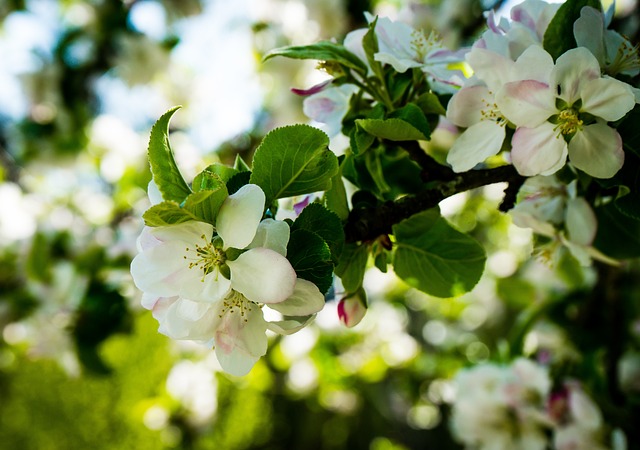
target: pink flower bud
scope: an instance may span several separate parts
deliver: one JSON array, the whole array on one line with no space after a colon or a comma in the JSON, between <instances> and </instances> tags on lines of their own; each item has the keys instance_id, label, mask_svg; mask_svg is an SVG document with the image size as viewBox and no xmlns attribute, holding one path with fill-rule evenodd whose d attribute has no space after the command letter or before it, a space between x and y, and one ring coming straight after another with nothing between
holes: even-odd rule
<instances>
[{"instance_id":1,"label":"pink flower bud","mask_svg":"<svg viewBox=\"0 0 640 450\"><path fill-rule=\"evenodd\" d=\"M360 323L365 314L367 309L366 300L361 297L359 293L352 296L341 299L338 305L338 313L339 319L343 322L346 327L351 328Z\"/></svg>"}]
</instances>

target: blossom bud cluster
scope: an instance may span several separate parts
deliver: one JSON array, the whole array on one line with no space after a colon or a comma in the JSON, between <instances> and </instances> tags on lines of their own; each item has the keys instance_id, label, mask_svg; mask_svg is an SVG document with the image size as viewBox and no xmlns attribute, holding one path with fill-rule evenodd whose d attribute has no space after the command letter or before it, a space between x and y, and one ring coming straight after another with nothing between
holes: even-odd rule
<instances>
[{"instance_id":1,"label":"blossom bud cluster","mask_svg":"<svg viewBox=\"0 0 640 450\"><path fill-rule=\"evenodd\" d=\"M453 381L455 393L451 423L454 436L468 448L481 449L511 450L516 449L541 450L552 447L557 450L582 449L602 449L603 422L600 410L578 383L567 381L557 388L553 388L548 368L521 357L507 366L488 363L460 371Z\"/></svg>"}]
</instances>

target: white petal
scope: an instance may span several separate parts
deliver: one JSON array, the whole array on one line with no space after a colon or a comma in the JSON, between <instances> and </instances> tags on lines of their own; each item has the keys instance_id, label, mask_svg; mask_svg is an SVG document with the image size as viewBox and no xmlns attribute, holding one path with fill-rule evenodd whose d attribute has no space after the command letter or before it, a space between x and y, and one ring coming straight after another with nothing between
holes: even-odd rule
<instances>
[{"instance_id":1,"label":"white petal","mask_svg":"<svg viewBox=\"0 0 640 450\"><path fill-rule=\"evenodd\" d=\"M531 45L519 56L515 64L514 70L513 81L528 80L533 80L549 84L551 73L554 66L554 61L550 54L538 45Z\"/></svg>"},{"instance_id":2,"label":"white petal","mask_svg":"<svg viewBox=\"0 0 640 450\"><path fill-rule=\"evenodd\" d=\"M150 229L150 233L157 239L163 242L173 242L177 241L189 244L193 244L197 242L202 243L210 242L213 234L213 226L207 223L195 221L189 221L177 225L158 227L154 227Z\"/></svg>"},{"instance_id":3,"label":"white petal","mask_svg":"<svg viewBox=\"0 0 640 450\"><path fill-rule=\"evenodd\" d=\"M512 138L512 149L511 153L512 163L520 174L525 176L544 175L549 175L560 169L566 163L567 149L567 145L563 138L555 131L552 124L546 122L535 128L518 128Z\"/></svg>"},{"instance_id":4,"label":"white petal","mask_svg":"<svg viewBox=\"0 0 640 450\"><path fill-rule=\"evenodd\" d=\"M583 84L589 81L600 77L600 67L597 60L590 51L583 47L570 49L559 57L551 74L551 86L554 88L559 85L560 87L560 97L570 105L579 99Z\"/></svg>"},{"instance_id":5,"label":"white petal","mask_svg":"<svg viewBox=\"0 0 640 450\"><path fill-rule=\"evenodd\" d=\"M265 203L265 194L259 186L252 184L247 184L231 195L223 202L216 220L216 228L224 243L225 248L232 247L240 249L244 249L250 244L254 237L264 211Z\"/></svg>"},{"instance_id":6,"label":"white petal","mask_svg":"<svg viewBox=\"0 0 640 450\"><path fill-rule=\"evenodd\" d=\"M594 212L588 202L582 197L572 199L568 199L565 220L565 226L570 240L578 245L587 246L591 245L595 237L597 229L597 219Z\"/></svg>"},{"instance_id":7,"label":"white petal","mask_svg":"<svg viewBox=\"0 0 640 450\"><path fill-rule=\"evenodd\" d=\"M225 371L236 376L246 375L257 361L267 352L266 323L258 306L253 304L250 310L245 310L245 315L241 316L238 312L225 314L215 333L215 353L220 364Z\"/></svg>"},{"instance_id":8,"label":"white petal","mask_svg":"<svg viewBox=\"0 0 640 450\"><path fill-rule=\"evenodd\" d=\"M159 239L155 237L152 233L153 228L145 226L142 230L139 236L136 241L136 246L139 253L145 250L158 245L162 243Z\"/></svg>"},{"instance_id":9,"label":"white petal","mask_svg":"<svg viewBox=\"0 0 640 450\"><path fill-rule=\"evenodd\" d=\"M211 303L219 301L225 298L231 289L231 281L215 270L203 277L203 272L196 268L190 270L198 272L198 278L195 278L188 283L182 284L180 291L181 296L202 302Z\"/></svg>"},{"instance_id":10,"label":"white petal","mask_svg":"<svg viewBox=\"0 0 640 450\"><path fill-rule=\"evenodd\" d=\"M604 19L602 13L591 7L583 7L579 18L574 23L573 29L576 42L578 47L583 47L588 48L603 67L605 63L605 55L604 38L603 34L604 30Z\"/></svg>"},{"instance_id":11,"label":"white petal","mask_svg":"<svg viewBox=\"0 0 640 450\"><path fill-rule=\"evenodd\" d=\"M290 235L290 227L286 222L272 219L266 219L261 221L257 229L256 234L253 240L249 245L248 248L264 247L275 251L284 256L286 256L288 242Z\"/></svg>"},{"instance_id":12,"label":"white petal","mask_svg":"<svg viewBox=\"0 0 640 450\"><path fill-rule=\"evenodd\" d=\"M474 75L479 79L485 82L489 89L495 93L501 86L508 82L512 81L513 71L515 62L499 54L492 51L480 48L473 48L467 55L466 59L469 64L474 70Z\"/></svg>"},{"instance_id":13,"label":"white petal","mask_svg":"<svg viewBox=\"0 0 640 450\"><path fill-rule=\"evenodd\" d=\"M556 96L554 90L544 83L532 80L527 80L508 83L499 90L496 96L496 102L500 110L506 118L517 126L522 127L534 128L546 121L551 115L558 113L555 106Z\"/></svg>"},{"instance_id":14,"label":"white petal","mask_svg":"<svg viewBox=\"0 0 640 450\"><path fill-rule=\"evenodd\" d=\"M284 301L279 303L270 304L269 307L285 315L292 316L307 316L318 312L325 306L325 298L314 283L297 277L293 294Z\"/></svg>"},{"instance_id":15,"label":"white petal","mask_svg":"<svg viewBox=\"0 0 640 450\"><path fill-rule=\"evenodd\" d=\"M624 163L624 153L622 147L622 141L617 131L603 123L596 123L585 127L574 135L569 144L569 158L572 165L592 176L598 178L611 178L617 173Z\"/></svg>"},{"instance_id":16,"label":"white petal","mask_svg":"<svg viewBox=\"0 0 640 450\"><path fill-rule=\"evenodd\" d=\"M210 309L211 305L203 302L199 302L193 301L186 299L181 299L177 307L176 312L178 316L186 320L194 322L200 320L207 312Z\"/></svg>"},{"instance_id":17,"label":"white petal","mask_svg":"<svg viewBox=\"0 0 640 450\"><path fill-rule=\"evenodd\" d=\"M504 127L493 121L487 120L483 120L472 126L462 133L449 151L447 157L447 161L455 172L463 172L471 169L489 157L497 154L500 150L505 137L505 131Z\"/></svg>"},{"instance_id":18,"label":"white petal","mask_svg":"<svg viewBox=\"0 0 640 450\"><path fill-rule=\"evenodd\" d=\"M475 85L477 86L465 87L452 96L448 104L446 118L459 127L467 128L481 121L482 115L482 111L494 102L494 97L485 85Z\"/></svg>"},{"instance_id":19,"label":"white petal","mask_svg":"<svg viewBox=\"0 0 640 450\"><path fill-rule=\"evenodd\" d=\"M580 110L601 118L607 121L615 121L620 119L635 106L635 96L627 84L611 78L599 78L590 81L585 84L581 92L582 104Z\"/></svg>"},{"instance_id":20,"label":"white petal","mask_svg":"<svg viewBox=\"0 0 640 450\"><path fill-rule=\"evenodd\" d=\"M153 247L135 256L131 264L131 272L135 285L142 291L164 297L169 297L180 294L181 287L197 279L197 274L195 270L191 270L183 258L185 254L184 243L172 242Z\"/></svg>"},{"instance_id":21,"label":"white petal","mask_svg":"<svg viewBox=\"0 0 640 450\"><path fill-rule=\"evenodd\" d=\"M313 321L316 315L310 315L312 316L298 317L294 318L290 317L285 320L272 322L267 322L267 327L269 330L282 335L290 335L295 333L299 331Z\"/></svg>"},{"instance_id":22,"label":"white petal","mask_svg":"<svg viewBox=\"0 0 640 450\"><path fill-rule=\"evenodd\" d=\"M149 199L151 204L154 205L158 204L164 201L161 193L158 187L154 181L153 182L153 178L148 184L148 186L147 190Z\"/></svg>"},{"instance_id":23,"label":"white petal","mask_svg":"<svg viewBox=\"0 0 640 450\"><path fill-rule=\"evenodd\" d=\"M234 261L227 261L231 271L231 287L242 294L253 302L268 304L282 302L293 294L296 281L296 273L287 259L275 251L264 248L253 248L242 254Z\"/></svg>"}]
</instances>

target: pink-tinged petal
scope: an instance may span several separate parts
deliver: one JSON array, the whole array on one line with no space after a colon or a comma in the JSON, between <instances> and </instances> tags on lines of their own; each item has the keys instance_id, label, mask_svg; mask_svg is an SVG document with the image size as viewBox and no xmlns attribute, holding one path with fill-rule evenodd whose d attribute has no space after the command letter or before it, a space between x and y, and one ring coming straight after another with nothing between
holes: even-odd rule
<instances>
[{"instance_id":1,"label":"pink-tinged petal","mask_svg":"<svg viewBox=\"0 0 640 450\"><path fill-rule=\"evenodd\" d=\"M224 371L236 376L245 376L255 364L266 352L268 344L266 334L267 325L261 310L257 305L253 304L246 307L244 316L236 312L224 314L214 336L216 356Z\"/></svg>"},{"instance_id":2,"label":"pink-tinged petal","mask_svg":"<svg viewBox=\"0 0 640 450\"><path fill-rule=\"evenodd\" d=\"M152 310L156 304L161 298L159 296L151 294L144 292L141 299L141 304L145 309Z\"/></svg>"},{"instance_id":3,"label":"pink-tinged petal","mask_svg":"<svg viewBox=\"0 0 640 450\"><path fill-rule=\"evenodd\" d=\"M479 48L473 48L467 55L466 59L474 71L474 75L479 79L485 82L489 89L495 93L502 85L512 80L512 72L515 64L512 60L492 51Z\"/></svg>"},{"instance_id":4,"label":"pink-tinged petal","mask_svg":"<svg viewBox=\"0 0 640 450\"><path fill-rule=\"evenodd\" d=\"M482 111L494 103L494 97L489 91L487 87L482 85L475 85L477 86L465 87L452 96L448 104L446 116L448 120L461 127L467 128L479 122L482 117Z\"/></svg>"},{"instance_id":5,"label":"pink-tinged petal","mask_svg":"<svg viewBox=\"0 0 640 450\"><path fill-rule=\"evenodd\" d=\"M176 303L180 298L176 296L174 297L160 297L153 307L152 312L152 316L159 322L161 327L171 306Z\"/></svg>"},{"instance_id":6,"label":"pink-tinged petal","mask_svg":"<svg viewBox=\"0 0 640 450\"><path fill-rule=\"evenodd\" d=\"M142 230L140 236L137 238L136 245L138 252L142 252L145 250L158 245L162 243L159 239L155 237L151 231L153 228L145 226Z\"/></svg>"},{"instance_id":7,"label":"pink-tinged petal","mask_svg":"<svg viewBox=\"0 0 640 450\"><path fill-rule=\"evenodd\" d=\"M264 247L275 251L284 256L286 256L288 243L290 235L290 227L286 222L272 219L266 219L259 223L255 237L248 248Z\"/></svg>"},{"instance_id":8,"label":"pink-tinged petal","mask_svg":"<svg viewBox=\"0 0 640 450\"><path fill-rule=\"evenodd\" d=\"M282 335L290 335L295 333L299 331L303 328L312 322L316 315L312 315L310 316L301 317L293 318L289 318L285 320L271 322L267 322L267 327L269 330Z\"/></svg>"},{"instance_id":9,"label":"pink-tinged petal","mask_svg":"<svg viewBox=\"0 0 640 450\"><path fill-rule=\"evenodd\" d=\"M569 198L565 215L565 226L570 240L574 243L583 246L587 246L591 245L595 237L597 230L597 219L593 210L587 201L581 197L570 199Z\"/></svg>"},{"instance_id":10,"label":"pink-tinged petal","mask_svg":"<svg viewBox=\"0 0 640 450\"><path fill-rule=\"evenodd\" d=\"M325 303L324 297L315 284L307 280L297 278L295 285L293 294L284 301L279 303L270 304L269 307L287 316L306 316L317 313L324 307Z\"/></svg>"},{"instance_id":11,"label":"pink-tinged petal","mask_svg":"<svg viewBox=\"0 0 640 450\"><path fill-rule=\"evenodd\" d=\"M556 96L554 91L546 84L538 81L529 80L508 83L499 90L496 96L496 102L499 109L506 118L517 126L522 127L534 128L542 124L551 116L557 113L555 105Z\"/></svg>"},{"instance_id":12,"label":"pink-tinged petal","mask_svg":"<svg viewBox=\"0 0 640 450\"><path fill-rule=\"evenodd\" d=\"M635 105L635 97L629 85L612 78L598 78L585 83L581 92L582 105L580 110L601 118L607 121L617 121L626 115Z\"/></svg>"},{"instance_id":13,"label":"pink-tinged petal","mask_svg":"<svg viewBox=\"0 0 640 450\"><path fill-rule=\"evenodd\" d=\"M282 302L293 294L296 281L296 273L287 259L280 254L272 250L264 248L253 248L242 254L235 261L227 261L231 271L231 287L242 294L248 299L257 303L269 304Z\"/></svg>"},{"instance_id":14,"label":"pink-tinged petal","mask_svg":"<svg viewBox=\"0 0 640 450\"><path fill-rule=\"evenodd\" d=\"M559 57L551 74L551 87L560 86L560 97L566 102L571 105L579 99L584 84L589 81L595 79L600 78L600 67L598 61L588 49L581 47L580 48L570 49Z\"/></svg>"},{"instance_id":15,"label":"pink-tinged petal","mask_svg":"<svg viewBox=\"0 0 640 450\"><path fill-rule=\"evenodd\" d=\"M291 88L291 91L295 94L301 96L308 96L320 92L334 80L330 79L326 80L307 89Z\"/></svg>"},{"instance_id":16,"label":"pink-tinged petal","mask_svg":"<svg viewBox=\"0 0 640 450\"><path fill-rule=\"evenodd\" d=\"M340 300L337 310L340 321L347 327L351 328L357 325L362 320L366 313L367 309L365 302L358 294Z\"/></svg>"},{"instance_id":17,"label":"pink-tinged petal","mask_svg":"<svg viewBox=\"0 0 640 450\"><path fill-rule=\"evenodd\" d=\"M520 174L525 176L544 175L550 175L560 169L565 164L567 155L567 145L563 138L554 129L554 125L546 122L535 128L526 128L522 127L517 129L512 138L512 147L511 156L513 165Z\"/></svg>"},{"instance_id":18,"label":"pink-tinged petal","mask_svg":"<svg viewBox=\"0 0 640 450\"><path fill-rule=\"evenodd\" d=\"M585 127L574 135L569 144L569 159L573 166L596 178L611 178L618 172L623 165L624 161L624 155L621 138L617 131L603 123L596 123Z\"/></svg>"},{"instance_id":19,"label":"pink-tinged petal","mask_svg":"<svg viewBox=\"0 0 640 450\"><path fill-rule=\"evenodd\" d=\"M254 237L258 226L262 218L264 210L266 198L264 193L260 187L254 184L247 184L231 195L223 202L216 220L216 228L223 241L225 248L233 247L239 249L244 249L250 244Z\"/></svg>"},{"instance_id":20,"label":"pink-tinged petal","mask_svg":"<svg viewBox=\"0 0 640 450\"><path fill-rule=\"evenodd\" d=\"M494 121L486 120L473 125L460 135L451 148L447 156L447 161L455 172L463 172L471 169L489 157L497 154L500 150L505 137L505 128Z\"/></svg>"}]
</instances>

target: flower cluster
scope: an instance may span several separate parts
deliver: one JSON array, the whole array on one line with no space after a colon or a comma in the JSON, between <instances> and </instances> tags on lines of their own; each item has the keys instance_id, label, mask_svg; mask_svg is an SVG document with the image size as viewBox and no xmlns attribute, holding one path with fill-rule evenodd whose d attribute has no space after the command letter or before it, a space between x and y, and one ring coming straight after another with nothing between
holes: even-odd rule
<instances>
[{"instance_id":1,"label":"flower cluster","mask_svg":"<svg viewBox=\"0 0 640 450\"><path fill-rule=\"evenodd\" d=\"M519 358L507 367L488 363L460 371L454 379L455 398L453 402L452 428L455 436L470 449L511 449L544 450L553 442L553 449L562 450L582 448L603 449L601 438L603 425L600 410L576 382L566 382L557 389L552 389L552 382L547 368L527 359Z\"/></svg>"},{"instance_id":2,"label":"flower cluster","mask_svg":"<svg viewBox=\"0 0 640 450\"><path fill-rule=\"evenodd\" d=\"M456 172L467 171L504 149L510 149L510 159L519 173L526 176L554 174L565 166L568 160L572 167L596 178L611 178L622 168L624 157L621 137L612 125L632 110L636 103L636 92L630 85L602 73L634 73L638 60L637 52L622 36L604 29L604 14L589 7L584 7L574 29L578 47L566 51L555 60L542 46L542 37L557 7L538 0L528 0L511 12L513 21L495 25L490 16L489 29L467 55L467 61L475 75L451 98L446 116L455 124L466 129L450 150L447 160ZM587 29L593 27L595 22L597 32L590 35ZM612 60L613 47L617 58Z\"/></svg>"},{"instance_id":3,"label":"flower cluster","mask_svg":"<svg viewBox=\"0 0 640 450\"><path fill-rule=\"evenodd\" d=\"M160 323L160 332L174 339L199 341L215 347L216 355L224 370L235 375L245 375L267 350L266 329L283 334L290 334L305 326L324 305L324 297L313 283L298 277L286 256L290 232L287 223L267 218L262 220L266 196L258 185L248 184L226 198L219 210L214 226L208 223L191 221L169 226L145 227L138 241L139 253L132 261L131 270L135 284L144 293L142 303ZM283 321L267 322L263 314L264 305L289 317Z\"/></svg>"}]
</instances>

